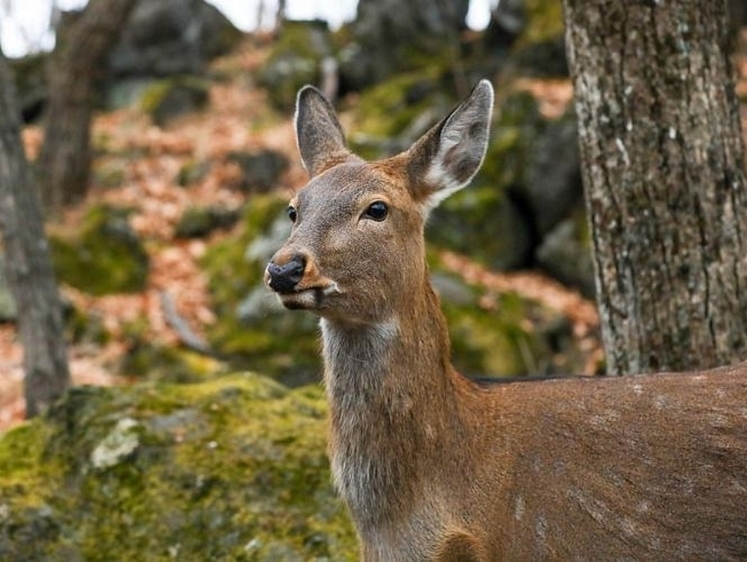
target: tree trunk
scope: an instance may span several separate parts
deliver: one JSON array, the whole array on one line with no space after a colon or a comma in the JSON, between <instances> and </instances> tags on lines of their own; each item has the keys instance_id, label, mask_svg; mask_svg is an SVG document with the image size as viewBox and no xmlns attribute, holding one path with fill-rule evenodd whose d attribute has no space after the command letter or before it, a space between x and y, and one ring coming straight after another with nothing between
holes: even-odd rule
<instances>
[{"instance_id":1,"label":"tree trunk","mask_svg":"<svg viewBox=\"0 0 747 562\"><path fill-rule=\"evenodd\" d=\"M747 199L742 138L730 54L728 0L663 2L659 1L564 0L567 50L575 89L583 173L595 260L598 300L609 373L695 369L730 363L747 358Z\"/></svg>"},{"instance_id":2,"label":"tree trunk","mask_svg":"<svg viewBox=\"0 0 747 562\"><path fill-rule=\"evenodd\" d=\"M43 411L65 391L70 382L63 331L62 311L43 227L42 216L20 138L20 117L6 60L0 52L0 168L0 224L6 255L7 276L12 293L17 303L19 336L24 349L25 392L27 415L31 417Z\"/></svg>"},{"instance_id":3,"label":"tree trunk","mask_svg":"<svg viewBox=\"0 0 747 562\"><path fill-rule=\"evenodd\" d=\"M96 86L104 70L107 57L119 37L130 10L134 7L136 0L90 0L86 8L58 31L58 45L51 58L48 73L49 88L50 92L45 122L45 137L37 164L41 186L43 203L47 208L58 209L63 205L75 202L83 198L87 190L91 158L90 137L90 128L95 100Z\"/></svg>"}]
</instances>

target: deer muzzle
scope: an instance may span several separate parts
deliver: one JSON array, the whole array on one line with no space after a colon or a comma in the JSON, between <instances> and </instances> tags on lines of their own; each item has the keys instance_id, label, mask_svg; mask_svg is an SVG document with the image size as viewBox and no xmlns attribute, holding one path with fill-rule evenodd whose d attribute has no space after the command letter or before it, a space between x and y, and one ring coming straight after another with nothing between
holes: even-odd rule
<instances>
[{"instance_id":1,"label":"deer muzzle","mask_svg":"<svg viewBox=\"0 0 747 562\"><path fill-rule=\"evenodd\" d=\"M266 278L268 286L279 294L289 294L295 292L299 283L303 277L306 266L306 259L301 254L296 254L285 264L279 265L272 261L267 265L266 272Z\"/></svg>"}]
</instances>

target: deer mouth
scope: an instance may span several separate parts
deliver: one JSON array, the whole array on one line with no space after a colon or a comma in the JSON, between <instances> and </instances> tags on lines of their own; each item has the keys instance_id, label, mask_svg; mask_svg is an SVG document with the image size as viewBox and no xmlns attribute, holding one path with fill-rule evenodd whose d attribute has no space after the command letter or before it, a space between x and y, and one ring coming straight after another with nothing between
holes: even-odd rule
<instances>
[{"instance_id":1,"label":"deer mouth","mask_svg":"<svg viewBox=\"0 0 747 562\"><path fill-rule=\"evenodd\" d=\"M279 299L285 308L293 310L313 310L321 308L328 297L341 293L336 283L333 282L322 286L301 287L289 292L277 293Z\"/></svg>"}]
</instances>

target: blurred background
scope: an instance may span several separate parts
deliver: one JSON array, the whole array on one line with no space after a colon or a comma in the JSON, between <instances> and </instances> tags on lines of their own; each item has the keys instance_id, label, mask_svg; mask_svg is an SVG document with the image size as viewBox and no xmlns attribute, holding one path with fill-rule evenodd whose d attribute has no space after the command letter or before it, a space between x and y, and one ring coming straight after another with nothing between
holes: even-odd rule
<instances>
[{"instance_id":1,"label":"blurred background","mask_svg":"<svg viewBox=\"0 0 747 562\"><path fill-rule=\"evenodd\" d=\"M22 351L17 332L18 308L0 272L0 433L0 521L0 558L12 560L208 559L213 560L355 560L355 537L328 480L316 317L283 311L261 283L265 263L290 231L285 211L288 197L308 180L298 158L291 121L298 87L317 84L336 105L353 150L369 159L382 158L407 148L485 76L496 86L496 109L486 163L471 185L436 209L428 226L428 261L449 322L455 365L466 374L502 376L567 373L598 374L604 370L582 187L573 92L568 74L560 0L362 0L358 1L114 0L75 1L1 0L0 41L10 73L22 124L22 141L42 208L54 271L65 305L64 334L74 388L44 419L24 424ZM747 89L742 20L735 20L735 50L742 100ZM67 169L53 163L64 149L75 165Z\"/></svg>"}]
</instances>

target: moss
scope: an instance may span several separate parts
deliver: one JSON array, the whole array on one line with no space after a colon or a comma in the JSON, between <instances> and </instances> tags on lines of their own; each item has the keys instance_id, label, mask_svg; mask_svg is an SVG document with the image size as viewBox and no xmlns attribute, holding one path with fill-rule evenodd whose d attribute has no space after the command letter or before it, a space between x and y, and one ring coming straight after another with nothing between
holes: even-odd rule
<instances>
[{"instance_id":1,"label":"moss","mask_svg":"<svg viewBox=\"0 0 747 562\"><path fill-rule=\"evenodd\" d=\"M585 364L586 356L572 337L570 325L562 315L538 302L511 291L498 293L478 283L469 286L457 276L442 266L439 257L440 253L432 249L427 254L435 285L441 299L442 309L446 317L452 345L452 360L456 368L465 375L496 377L551 374L581 371Z\"/></svg>"},{"instance_id":2,"label":"moss","mask_svg":"<svg viewBox=\"0 0 747 562\"><path fill-rule=\"evenodd\" d=\"M444 108L448 106L449 102L437 87L438 69L426 67L423 71L396 75L379 84L367 89L361 94L359 102L355 110L355 135L351 139L355 149L366 157L366 143L372 140L376 144L390 141L401 135L420 115L442 113L433 108ZM374 153L374 157L382 155Z\"/></svg>"},{"instance_id":3,"label":"moss","mask_svg":"<svg viewBox=\"0 0 747 562\"><path fill-rule=\"evenodd\" d=\"M319 346L315 317L307 313L290 314L279 306L263 284L263 274L266 263L287 236L289 223L285 211L288 200L272 195L251 197L242 219L238 235L212 246L200 262L209 279L209 288L218 321L210 328L208 336L215 349L229 357L233 365L260 369L290 384L317 379L320 373Z\"/></svg>"},{"instance_id":4,"label":"moss","mask_svg":"<svg viewBox=\"0 0 747 562\"><path fill-rule=\"evenodd\" d=\"M343 506L333 493L325 450L325 404L319 387L291 390L246 372L195 385L147 384L118 389L74 388L45 420L37 420L0 437L0 506L5 506L0 521L0 552L26 560L137 560L147 552L149 560L270 560L281 551L284 559L313 559L355 560L356 538ZM129 446L120 448L103 463L94 463L103 445L117 444L120 432Z\"/></svg>"},{"instance_id":5,"label":"moss","mask_svg":"<svg viewBox=\"0 0 747 562\"><path fill-rule=\"evenodd\" d=\"M118 368L120 374L129 377L143 378L147 376L148 380L182 383L198 382L224 369L221 362L213 358L188 350L172 347L156 346L143 341L137 341L125 355Z\"/></svg>"},{"instance_id":6,"label":"moss","mask_svg":"<svg viewBox=\"0 0 747 562\"><path fill-rule=\"evenodd\" d=\"M93 295L136 292L143 290L147 281L149 258L142 244L128 224L127 220L128 210L105 206L95 206L88 210L80 228L75 234L66 236L53 233L49 238L52 258L58 278L64 282Z\"/></svg>"},{"instance_id":7,"label":"moss","mask_svg":"<svg viewBox=\"0 0 747 562\"><path fill-rule=\"evenodd\" d=\"M294 106L296 94L299 88L308 83L319 83L321 62L324 57L332 55L331 35L325 22L301 22L285 21L268 59L263 66L259 78L261 83L270 93L269 100L280 110L287 111Z\"/></svg>"},{"instance_id":8,"label":"moss","mask_svg":"<svg viewBox=\"0 0 747 562\"><path fill-rule=\"evenodd\" d=\"M210 81L194 76L178 76L157 81L145 89L140 99L141 110L150 115L156 125L163 126L169 121L179 116L202 108L208 103Z\"/></svg>"},{"instance_id":9,"label":"moss","mask_svg":"<svg viewBox=\"0 0 747 562\"><path fill-rule=\"evenodd\" d=\"M553 40L563 36L564 32L564 23L561 0L525 0L524 4L527 16L528 25L518 40L518 46L521 47L530 44L540 43Z\"/></svg>"},{"instance_id":10,"label":"moss","mask_svg":"<svg viewBox=\"0 0 747 562\"><path fill-rule=\"evenodd\" d=\"M199 207L195 206L185 210L175 227L175 236L182 238L194 238L203 237L218 229L228 228L234 225L239 219L239 215L237 211L218 206Z\"/></svg>"}]
</instances>

